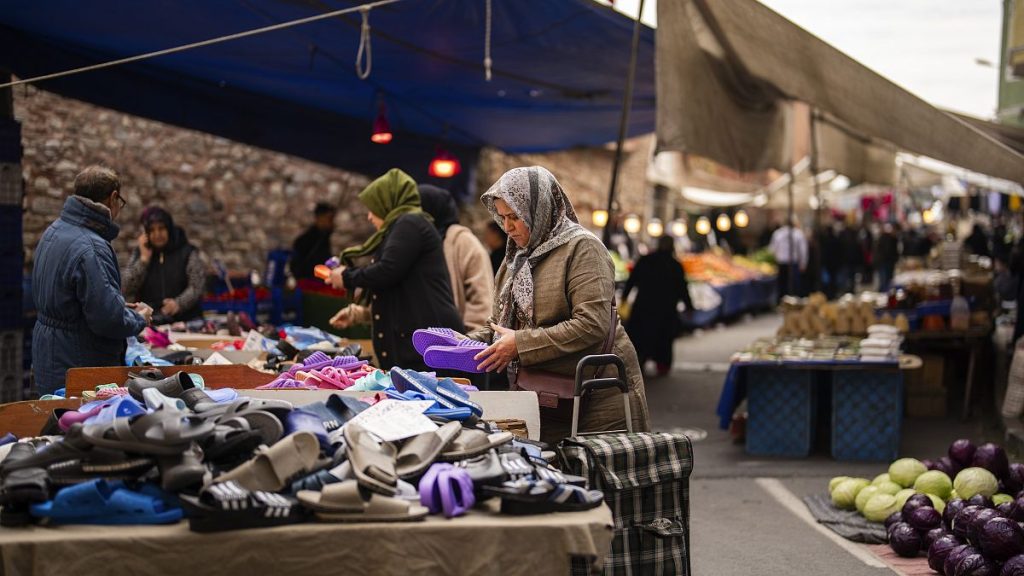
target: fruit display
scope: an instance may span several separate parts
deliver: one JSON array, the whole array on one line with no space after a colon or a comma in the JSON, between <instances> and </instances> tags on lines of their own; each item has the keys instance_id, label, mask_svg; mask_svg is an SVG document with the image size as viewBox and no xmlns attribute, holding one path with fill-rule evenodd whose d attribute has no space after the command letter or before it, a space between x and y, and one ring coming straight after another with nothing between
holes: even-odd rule
<instances>
[{"instance_id":1,"label":"fruit display","mask_svg":"<svg viewBox=\"0 0 1024 576\"><path fill-rule=\"evenodd\" d=\"M792 337L813 338L821 336L866 336L869 326L878 324L895 326L900 333L909 332L909 321L904 314L898 313L894 315L886 312L876 313L877 299L869 293L858 297L847 296L836 302L828 302L823 293L815 293L804 299L787 298L783 300L784 322L776 334L781 337Z\"/></svg>"},{"instance_id":2,"label":"fruit display","mask_svg":"<svg viewBox=\"0 0 1024 576\"><path fill-rule=\"evenodd\" d=\"M872 479L841 477L831 479L828 487L833 505L840 509L856 510L869 521L884 523L890 548L901 557L913 558L925 553L930 569L945 576L1024 576L1024 463L1009 463L1005 450L998 445L989 443L977 446L968 439L960 439L951 444L946 455L936 460L899 459L891 463L887 472Z\"/></svg>"},{"instance_id":3,"label":"fruit display","mask_svg":"<svg viewBox=\"0 0 1024 576\"><path fill-rule=\"evenodd\" d=\"M769 264L761 264L742 257L732 257L719 250L714 250L697 254L687 254L682 257L682 264L689 281L694 282L703 282L716 286L752 280L772 275L776 273L775 267Z\"/></svg>"}]
</instances>

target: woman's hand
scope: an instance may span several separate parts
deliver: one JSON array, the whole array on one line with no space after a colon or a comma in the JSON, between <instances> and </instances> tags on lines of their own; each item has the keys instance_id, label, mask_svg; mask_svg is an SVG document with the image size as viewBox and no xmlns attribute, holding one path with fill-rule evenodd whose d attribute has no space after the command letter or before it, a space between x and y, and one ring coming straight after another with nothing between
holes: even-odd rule
<instances>
[{"instance_id":1,"label":"woman's hand","mask_svg":"<svg viewBox=\"0 0 1024 576\"><path fill-rule=\"evenodd\" d=\"M169 298L163 299L161 311L163 315L170 316L174 316L180 311L180 307L178 303L175 299Z\"/></svg>"},{"instance_id":2,"label":"woman's hand","mask_svg":"<svg viewBox=\"0 0 1024 576\"><path fill-rule=\"evenodd\" d=\"M152 256L152 251L149 246L148 235L143 231L138 238L137 241L141 261L148 264Z\"/></svg>"},{"instance_id":3,"label":"woman's hand","mask_svg":"<svg viewBox=\"0 0 1024 576\"><path fill-rule=\"evenodd\" d=\"M510 362L518 357L518 353L515 340L515 331L492 323L491 328L500 336L497 341L476 355L473 359L479 362L478 369L490 372L499 372L505 370Z\"/></svg>"},{"instance_id":4,"label":"woman's hand","mask_svg":"<svg viewBox=\"0 0 1024 576\"><path fill-rule=\"evenodd\" d=\"M344 272L347 266L338 266L332 270L329 278L326 283L338 290L343 290L344 288L343 272Z\"/></svg>"},{"instance_id":5,"label":"woman's hand","mask_svg":"<svg viewBox=\"0 0 1024 576\"><path fill-rule=\"evenodd\" d=\"M329 321L330 325L335 328L341 330L350 327L352 323L352 316L350 307L345 307L338 311Z\"/></svg>"}]
</instances>

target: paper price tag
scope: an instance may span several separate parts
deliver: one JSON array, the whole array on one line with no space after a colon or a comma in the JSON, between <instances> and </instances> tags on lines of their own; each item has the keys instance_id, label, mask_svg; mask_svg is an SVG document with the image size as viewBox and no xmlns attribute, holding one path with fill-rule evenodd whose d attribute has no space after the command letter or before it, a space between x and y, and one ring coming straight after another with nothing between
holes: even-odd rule
<instances>
[{"instance_id":1,"label":"paper price tag","mask_svg":"<svg viewBox=\"0 0 1024 576\"><path fill-rule=\"evenodd\" d=\"M362 426L383 441L395 441L432 431L437 429L437 425L422 413L434 403L430 401L401 401L388 399L375 404L352 419L349 423L355 423Z\"/></svg>"}]
</instances>

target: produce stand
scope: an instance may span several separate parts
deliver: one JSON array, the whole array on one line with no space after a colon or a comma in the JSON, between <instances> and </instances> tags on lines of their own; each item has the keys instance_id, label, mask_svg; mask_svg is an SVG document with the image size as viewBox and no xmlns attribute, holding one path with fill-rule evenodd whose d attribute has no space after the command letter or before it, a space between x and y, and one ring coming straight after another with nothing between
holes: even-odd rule
<instances>
[{"instance_id":1,"label":"produce stand","mask_svg":"<svg viewBox=\"0 0 1024 576\"><path fill-rule=\"evenodd\" d=\"M730 366L717 407L721 428L727 429L734 412L744 398L748 398L748 413L746 449L750 454L798 457L810 455L819 426L828 425L831 429L831 453L834 458L847 460L884 460L893 458L899 449L903 408L903 379L899 362L823 361L774 361L735 362ZM823 413L818 410L818 396L825 393L831 398L829 410Z\"/></svg>"},{"instance_id":2,"label":"produce stand","mask_svg":"<svg viewBox=\"0 0 1024 576\"><path fill-rule=\"evenodd\" d=\"M610 549L612 536L612 515L607 505L581 512L518 516L498 515L493 502L484 510L475 509L463 517L451 519L432 517L417 523L305 524L207 534L190 532L186 522L168 526L63 526L0 530L0 568L4 574L46 574L69 573L92 574L285 574L306 575L317 573L363 575L436 574L466 575L489 574L534 576L570 574L571 557L589 558L599 566Z\"/></svg>"}]
</instances>

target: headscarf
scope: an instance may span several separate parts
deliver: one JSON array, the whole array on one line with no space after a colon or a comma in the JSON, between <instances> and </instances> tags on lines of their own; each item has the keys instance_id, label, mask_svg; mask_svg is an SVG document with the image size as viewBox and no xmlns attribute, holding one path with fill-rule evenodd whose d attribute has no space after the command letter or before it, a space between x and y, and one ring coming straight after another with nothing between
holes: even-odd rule
<instances>
[{"instance_id":1,"label":"headscarf","mask_svg":"<svg viewBox=\"0 0 1024 576\"><path fill-rule=\"evenodd\" d=\"M504 226L495 208L495 200L502 199L530 231L529 244L524 248L519 248L509 236L505 257L506 277L499 293L499 324L508 328L516 328L516 319L519 326L535 327L534 308L534 286L532 269L552 251L578 236L590 234L578 221L575 211L553 174L543 167L517 167L505 173L482 197L482 201L498 224Z\"/></svg>"},{"instance_id":2,"label":"headscarf","mask_svg":"<svg viewBox=\"0 0 1024 576\"><path fill-rule=\"evenodd\" d=\"M341 259L348 265L352 265L354 260L373 253L383 241L392 223L404 214L419 214L430 220L430 216L422 211L416 182L408 174L396 168L390 170L382 176L370 183L358 196L360 201L375 215L384 219L382 226L361 245L348 248L341 252Z\"/></svg>"},{"instance_id":3,"label":"headscarf","mask_svg":"<svg viewBox=\"0 0 1024 576\"><path fill-rule=\"evenodd\" d=\"M187 244L187 238L184 230L176 226L171 215L165 210L159 207L151 206L143 210L140 220L144 229L148 234L153 224L158 222L164 225L168 233L168 242L164 247L160 248L153 247L154 252L171 252Z\"/></svg>"},{"instance_id":4,"label":"headscarf","mask_svg":"<svg viewBox=\"0 0 1024 576\"><path fill-rule=\"evenodd\" d=\"M454 198L449 191L430 184L420 184L418 188L421 201L422 209L432 217L440 236L444 239L447 230L451 225L459 223L457 206Z\"/></svg>"}]
</instances>

